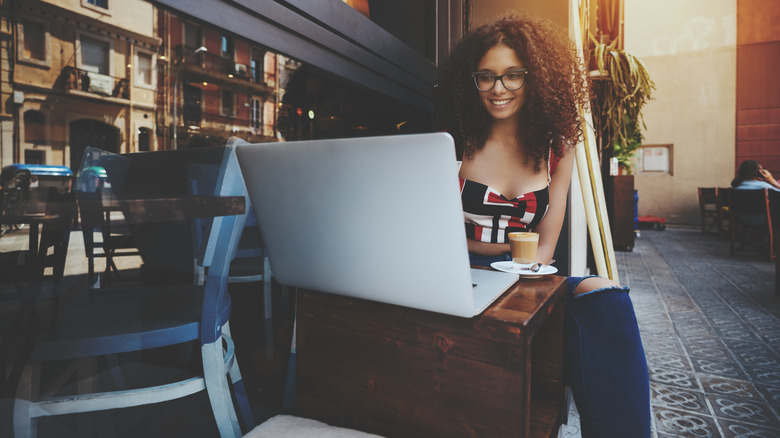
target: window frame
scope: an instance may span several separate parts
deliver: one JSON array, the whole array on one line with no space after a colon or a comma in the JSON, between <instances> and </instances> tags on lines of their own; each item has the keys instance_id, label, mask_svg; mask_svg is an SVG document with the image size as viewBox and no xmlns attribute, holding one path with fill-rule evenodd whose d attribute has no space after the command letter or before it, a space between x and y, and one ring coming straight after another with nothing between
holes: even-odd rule
<instances>
[{"instance_id":1,"label":"window frame","mask_svg":"<svg viewBox=\"0 0 780 438\"><path fill-rule=\"evenodd\" d=\"M436 79L436 64L425 57L340 0L326 0L314 2L307 0L286 0L282 2L271 0L236 0L229 2L190 2L186 0L155 0L159 6L182 12L187 16L220 29L229 29L230 35L238 35L256 45L264 47L348 81L428 112L434 111L433 86ZM437 54L448 53L451 45L458 41L465 27L462 1L436 0L440 18L437 22Z\"/></svg>"},{"instance_id":2,"label":"window frame","mask_svg":"<svg viewBox=\"0 0 780 438\"><path fill-rule=\"evenodd\" d=\"M76 37L76 66L78 69L87 71L84 67L82 47L82 38L85 37L108 43L109 48L108 51L108 72L106 75L116 79L114 72L115 67L114 59L115 51L113 39L104 37L93 33L83 32L77 32Z\"/></svg>"},{"instance_id":3,"label":"window frame","mask_svg":"<svg viewBox=\"0 0 780 438\"><path fill-rule=\"evenodd\" d=\"M156 90L157 86L157 76L155 73L157 65L157 57L155 52L141 48L136 46L134 49L133 60L133 70L132 68L133 82L134 86L145 89ZM150 76L151 82L147 83L140 81L138 66L140 65L139 60L139 54L148 55L150 58Z\"/></svg>"},{"instance_id":4,"label":"window frame","mask_svg":"<svg viewBox=\"0 0 780 438\"><path fill-rule=\"evenodd\" d=\"M188 27L195 30L197 33L198 44L192 48L194 50L204 45L204 32L202 26L192 21L186 20L181 20L181 39L183 47L188 47L187 42L188 31L187 30Z\"/></svg>"},{"instance_id":5,"label":"window frame","mask_svg":"<svg viewBox=\"0 0 780 438\"><path fill-rule=\"evenodd\" d=\"M22 16L17 23L17 30L18 34L17 41L17 60L24 63L42 67L51 68L51 36L48 23L46 21L37 19L27 16ZM44 33L43 37L44 41L44 59L38 59L25 56L24 51L24 41L25 37L24 28L25 21L37 23L42 28Z\"/></svg>"},{"instance_id":6,"label":"window frame","mask_svg":"<svg viewBox=\"0 0 780 438\"><path fill-rule=\"evenodd\" d=\"M220 115L226 117L234 118L236 115L236 94L234 90L227 88L220 88L219 94L220 106ZM225 105L225 93L230 93L232 102L229 109Z\"/></svg>"},{"instance_id":7,"label":"window frame","mask_svg":"<svg viewBox=\"0 0 780 438\"><path fill-rule=\"evenodd\" d=\"M106 8L89 2L89 0L81 0L81 6L88 9L98 12L105 15L111 15L110 10L111 4L111 0L106 0Z\"/></svg>"},{"instance_id":8,"label":"window frame","mask_svg":"<svg viewBox=\"0 0 780 438\"><path fill-rule=\"evenodd\" d=\"M249 101L250 107L249 106L250 116L250 129L254 135L262 135L263 131L263 108L265 103L263 99L256 96L252 96Z\"/></svg>"}]
</instances>

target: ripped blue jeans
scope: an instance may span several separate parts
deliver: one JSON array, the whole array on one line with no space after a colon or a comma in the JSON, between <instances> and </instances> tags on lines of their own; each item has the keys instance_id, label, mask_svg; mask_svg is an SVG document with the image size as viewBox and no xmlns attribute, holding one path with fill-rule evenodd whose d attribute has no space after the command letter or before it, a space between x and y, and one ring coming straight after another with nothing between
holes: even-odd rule
<instances>
[{"instance_id":1,"label":"ripped blue jeans","mask_svg":"<svg viewBox=\"0 0 780 438\"><path fill-rule=\"evenodd\" d=\"M568 291L566 298L564 353L566 382L571 388L580 417L582 438L644 438L650 436L651 424L650 397L648 370L634 310L627 288L617 287L594 290L575 295L574 291L582 280L589 277L571 277L567 279ZM470 254L471 265L488 266L495 261L511 260L511 256L488 257Z\"/></svg>"}]
</instances>

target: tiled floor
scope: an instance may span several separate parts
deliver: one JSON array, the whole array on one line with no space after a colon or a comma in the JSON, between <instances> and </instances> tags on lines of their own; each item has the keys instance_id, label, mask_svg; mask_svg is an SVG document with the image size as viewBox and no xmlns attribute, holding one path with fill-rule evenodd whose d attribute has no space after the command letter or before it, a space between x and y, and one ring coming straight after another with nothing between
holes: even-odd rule
<instances>
[{"instance_id":1,"label":"tiled floor","mask_svg":"<svg viewBox=\"0 0 780 438\"><path fill-rule=\"evenodd\" d=\"M780 295L774 294L774 266L755 253L746 253L730 257L728 240L701 234L699 230L669 228L664 231L643 231L632 252L616 253L621 283L630 286L644 344L650 373L654 427L653 436L658 438L685 437L780 437ZM561 431L561 437L578 437L579 431L576 410L572 422Z\"/></svg>"}]
</instances>

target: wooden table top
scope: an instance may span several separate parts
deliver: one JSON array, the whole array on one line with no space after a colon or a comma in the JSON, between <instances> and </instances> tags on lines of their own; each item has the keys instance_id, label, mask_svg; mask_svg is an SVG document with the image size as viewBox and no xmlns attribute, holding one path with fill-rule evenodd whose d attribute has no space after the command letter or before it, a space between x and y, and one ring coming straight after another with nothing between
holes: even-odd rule
<instances>
[{"instance_id":1,"label":"wooden table top","mask_svg":"<svg viewBox=\"0 0 780 438\"><path fill-rule=\"evenodd\" d=\"M118 200L119 208L124 212L126 220L131 223L141 223L175 221L199 218L243 214L246 209L246 199L242 196L189 196L185 197L135 198Z\"/></svg>"}]
</instances>

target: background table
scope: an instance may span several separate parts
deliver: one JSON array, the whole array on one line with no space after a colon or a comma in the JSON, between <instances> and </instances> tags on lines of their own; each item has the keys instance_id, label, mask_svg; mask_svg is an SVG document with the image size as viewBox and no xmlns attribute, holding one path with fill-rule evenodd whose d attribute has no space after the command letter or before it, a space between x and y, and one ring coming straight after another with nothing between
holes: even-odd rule
<instances>
[{"instance_id":1,"label":"background table","mask_svg":"<svg viewBox=\"0 0 780 438\"><path fill-rule=\"evenodd\" d=\"M29 224L29 252L32 258L36 257L38 250L38 245L40 229L40 225L48 221L56 219L56 216L52 216L41 213L34 213L36 214L13 215L0 215L0 225L18 225Z\"/></svg>"},{"instance_id":2,"label":"background table","mask_svg":"<svg viewBox=\"0 0 780 438\"><path fill-rule=\"evenodd\" d=\"M566 287L564 277L549 276L535 281L521 280L479 316L469 319L311 291L299 291L297 330L297 413L335 425L355 428L388 437L548 437L556 435L564 410L565 389L563 381L563 299Z\"/></svg>"}]
</instances>

